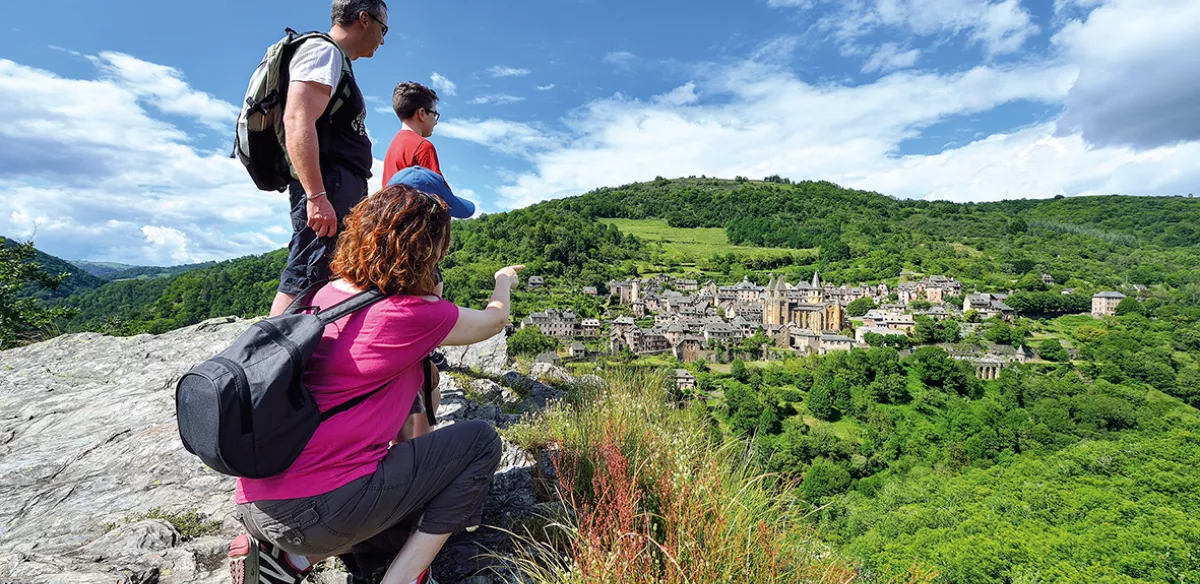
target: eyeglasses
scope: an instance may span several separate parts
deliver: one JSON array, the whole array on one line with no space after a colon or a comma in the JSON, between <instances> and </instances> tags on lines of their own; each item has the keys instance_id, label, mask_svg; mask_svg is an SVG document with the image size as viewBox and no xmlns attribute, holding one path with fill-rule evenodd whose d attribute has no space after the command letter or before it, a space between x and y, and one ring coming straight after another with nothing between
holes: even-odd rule
<instances>
[{"instance_id":1,"label":"eyeglasses","mask_svg":"<svg viewBox=\"0 0 1200 584\"><path fill-rule=\"evenodd\" d=\"M434 110L425 109L428 115L429 114L434 116L435 123L436 122L440 119L440 114L438 111Z\"/></svg>"},{"instance_id":2,"label":"eyeglasses","mask_svg":"<svg viewBox=\"0 0 1200 584\"><path fill-rule=\"evenodd\" d=\"M383 22L378 18L374 15L369 12L364 11L370 18L381 25L381 31L383 36L387 35L389 30L389 26Z\"/></svg>"}]
</instances>

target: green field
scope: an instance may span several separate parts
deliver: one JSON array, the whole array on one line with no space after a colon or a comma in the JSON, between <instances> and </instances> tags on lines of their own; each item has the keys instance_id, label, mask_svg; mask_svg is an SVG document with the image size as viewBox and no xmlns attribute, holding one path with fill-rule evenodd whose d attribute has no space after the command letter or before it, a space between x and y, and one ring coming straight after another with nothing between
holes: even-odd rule
<instances>
[{"instance_id":1,"label":"green field","mask_svg":"<svg viewBox=\"0 0 1200 584\"><path fill-rule=\"evenodd\" d=\"M795 254L809 253L805 250L740 246L729 244L725 230L720 228L674 228L669 226L665 220L657 219L601 219L603 223L615 225L624 233L631 234L648 243L661 243L665 252L686 261L692 261L708 258L715 254L726 254L732 252L740 257L761 258L785 257Z\"/></svg>"}]
</instances>

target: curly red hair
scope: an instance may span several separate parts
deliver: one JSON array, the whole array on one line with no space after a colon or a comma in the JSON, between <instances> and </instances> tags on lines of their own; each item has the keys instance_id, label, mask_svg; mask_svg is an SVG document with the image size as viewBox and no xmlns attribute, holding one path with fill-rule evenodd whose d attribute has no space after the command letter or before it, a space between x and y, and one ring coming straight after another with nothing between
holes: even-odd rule
<instances>
[{"instance_id":1,"label":"curly red hair","mask_svg":"<svg viewBox=\"0 0 1200 584\"><path fill-rule=\"evenodd\" d=\"M345 220L331 265L332 273L361 289L376 288L387 294L428 295L433 293L437 284L436 264L449 249L451 218L448 205L437 197L422 193L405 185L392 185L365 199L357 205Z\"/></svg>"}]
</instances>

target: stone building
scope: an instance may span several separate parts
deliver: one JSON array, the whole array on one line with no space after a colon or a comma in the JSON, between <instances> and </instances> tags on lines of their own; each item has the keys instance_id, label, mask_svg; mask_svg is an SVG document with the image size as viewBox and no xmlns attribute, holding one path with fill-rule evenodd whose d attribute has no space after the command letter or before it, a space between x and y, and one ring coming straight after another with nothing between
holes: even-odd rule
<instances>
[{"instance_id":1,"label":"stone building","mask_svg":"<svg viewBox=\"0 0 1200 584\"><path fill-rule=\"evenodd\" d=\"M580 336L590 338L599 336L601 325L599 319L583 319L580 329Z\"/></svg>"},{"instance_id":2,"label":"stone building","mask_svg":"<svg viewBox=\"0 0 1200 584\"><path fill-rule=\"evenodd\" d=\"M534 312L521 321L521 329L530 326L535 326L540 329L543 334L562 339L569 339L579 334L579 325L577 316L571 309L561 311L552 308L542 312Z\"/></svg>"},{"instance_id":3,"label":"stone building","mask_svg":"<svg viewBox=\"0 0 1200 584\"><path fill-rule=\"evenodd\" d=\"M674 378L677 389L681 391L692 390L696 389L696 379L690 372L685 369L675 369Z\"/></svg>"},{"instance_id":4,"label":"stone building","mask_svg":"<svg viewBox=\"0 0 1200 584\"><path fill-rule=\"evenodd\" d=\"M779 325L794 324L818 334L823 331L840 330L845 326L845 314L842 306L835 302L824 302L818 275L814 274L812 283L802 283L793 288L782 278L777 279L773 277L768 285L763 302L763 325Z\"/></svg>"},{"instance_id":5,"label":"stone building","mask_svg":"<svg viewBox=\"0 0 1200 584\"><path fill-rule=\"evenodd\" d=\"M1119 292L1111 291L1106 291L1095 294L1092 298L1092 307L1091 314L1096 317L1110 316L1114 316L1117 305L1125 298L1125 295Z\"/></svg>"},{"instance_id":6,"label":"stone building","mask_svg":"<svg viewBox=\"0 0 1200 584\"><path fill-rule=\"evenodd\" d=\"M999 317L1010 322L1015 318L1015 311L1003 301L1007 294L971 294L964 297L963 312L974 310L979 314L980 319L986 319L994 317Z\"/></svg>"},{"instance_id":7,"label":"stone building","mask_svg":"<svg viewBox=\"0 0 1200 584\"><path fill-rule=\"evenodd\" d=\"M737 302L744 303L756 303L761 301L765 290L764 288L749 281L748 277L744 277L743 281L733 286L721 287L718 290L718 296L723 293L733 294Z\"/></svg>"},{"instance_id":8,"label":"stone building","mask_svg":"<svg viewBox=\"0 0 1200 584\"><path fill-rule=\"evenodd\" d=\"M848 351L854 347L855 339L838 334L820 334L819 354L824 355L834 351Z\"/></svg>"}]
</instances>

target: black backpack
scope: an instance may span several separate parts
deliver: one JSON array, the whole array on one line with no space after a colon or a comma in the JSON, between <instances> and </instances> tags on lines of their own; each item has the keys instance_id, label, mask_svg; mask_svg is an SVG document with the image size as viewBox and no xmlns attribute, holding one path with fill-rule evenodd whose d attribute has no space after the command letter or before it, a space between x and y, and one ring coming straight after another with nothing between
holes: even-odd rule
<instances>
[{"instance_id":1,"label":"black backpack","mask_svg":"<svg viewBox=\"0 0 1200 584\"><path fill-rule=\"evenodd\" d=\"M232 157L237 158L245 167L258 188L264 191L285 191L294 174L287 154L283 117L289 82L289 65L294 54L301 44L316 38L324 39L340 49L336 42L326 34L314 31L301 34L289 28L285 30L286 36L269 48L251 78L237 122ZM353 76L350 59L343 53L343 70L338 86L332 90L330 103L324 115L330 115L340 109L351 93L347 80Z\"/></svg>"},{"instance_id":2,"label":"black backpack","mask_svg":"<svg viewBox=\"0 0 1200 584\"><path fill-rule=\"evenodd\" d=\"M384 294L376 290L368 290L324 310L303 306L319 284L299 296L284 313L255 323L228 348L214 357L195 366L178 381L176 397L177 418L181 439L186 449L200 458L206 465L223 474L249 478L266 478L283 472L295 461L321 422L364 401L383 387L322 412L302 383L302 373L326 326L384 298Z\"/></svg>"}]
</instances>

